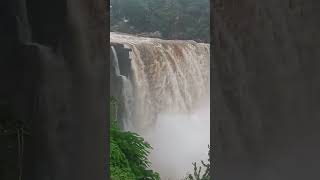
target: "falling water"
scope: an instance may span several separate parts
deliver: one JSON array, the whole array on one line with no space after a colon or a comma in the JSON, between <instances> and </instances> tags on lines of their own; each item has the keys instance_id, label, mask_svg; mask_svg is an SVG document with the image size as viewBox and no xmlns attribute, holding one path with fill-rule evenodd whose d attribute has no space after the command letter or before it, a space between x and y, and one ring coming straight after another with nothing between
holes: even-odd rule
<instances>
[{"instance_id":1,"label":"falling water","mask_svg":"<svg viewBox=\"0 0 320 180\"><path fill-rule=\"evenodd\" d=\"M209 83L210 79L210 71L209 45L192 41L166 40L151 38L143 38L130 35L115 33L110 33L111 42L116 43L123 44L131 50L130 54L132 75L129 78L133 89L127 90L132 96L132 105L127 104L127 114L131 114L126 122L132 123L132 126L127 125L127 130L137 132L145 137L145 138L154 148L150 156L154 168L162 174L162 179L169 179L177 180L184 177L187 171L192 171L192 161L207 160L207 146L209 142L210 113L209 108L210 87Z\"/></svg>"},{"instance_id":2,"label":"falling water","mask_svg":"<svg viewBox=\"0 0 320 180\"><path fill-rule=\"evenodd\" d=\"M120 74L119 62L116 50L115 49L112 45L111 47L112 53L111 53L113 56L112 66L114 69L116 77L118 77L122 86L122 90L121 94L123 98L124 109L125 113L122 114L121 120L123 124L123 128L126 129L132 129L132 123L133 122L129 121L129 117L133 116L131 114L132 111L130 109L131 102L133 102L133 92L131 82L126 76Z\"/></svg>"}]
</instances>

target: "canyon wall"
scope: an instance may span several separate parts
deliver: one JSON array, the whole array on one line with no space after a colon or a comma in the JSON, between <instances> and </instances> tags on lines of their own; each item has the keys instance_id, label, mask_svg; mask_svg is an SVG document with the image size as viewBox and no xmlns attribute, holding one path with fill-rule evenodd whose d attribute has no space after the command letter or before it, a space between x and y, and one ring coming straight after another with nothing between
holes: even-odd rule
<instances>
[{"instance_id":1,"label":"canyon wall","mask_svg":"<svg viewBox=\"0 0 320 180\"><path fill-rule=\"evenodd\" d=\"M319 15L320 1L286 0L281 1L273 0L259 0L255 1L249 0L240 1L230 0L217 0L212 4L213 54L213 79L212 85L214 90L212 104L213 108L212 117L214 121L212 132L217 149L214 155L216 159L216 178L226 180L282 180L315 179L319 178L318 170L320 165L320 130L320 95L319 91L320 85L320 45L320 36L318 32L320 28Z\"/></svg>"},{"instance_id":2,"label":"canyon wall","mask_svg":"<svg viewBox=\"0 0 320 180\"><path fill-rule=\"evenodd\" d=\"M1 168L0 179L18 179L18 175L25 180L83 180L104 179L104 158L108 152L105 146L106 138L106 116L108 91L107 84L108 61L107 48L108 43L107 14L107 3L102 0L5 0L0 3L0 28L1 40L0 44L1 76L1 112L8 115L2 121L14 121L31 127L23 127L28 132L24 133L23 156L17 159L18 153L16 135L4 134L1 138L6 137L12 141L1 145ZM22 161L23 165L22 170L17 170L17 164ZM13 150L5 150L11 146Z\"/></svg>"}]
</instances>

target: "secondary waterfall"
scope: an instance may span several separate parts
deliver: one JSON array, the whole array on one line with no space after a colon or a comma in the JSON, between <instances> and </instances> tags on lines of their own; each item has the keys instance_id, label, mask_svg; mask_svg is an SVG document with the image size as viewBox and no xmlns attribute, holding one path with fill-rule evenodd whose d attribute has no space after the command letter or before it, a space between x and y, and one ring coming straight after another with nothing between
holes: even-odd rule
<instances>
[{"instance_id":1,"label":"secondary waterfall","mask_svg":"<svg viewBox=\"0 0 320 180\"><path fill-rule=\"evenodd\" d=\"M123 76L117 70L118 76L122 76L122 92L125 110L126 118L122 118L124 129L136 132L142 135L154 148L150 156L154 169L158 171L162 175L162 179L178 179L183 178L188 171L192 172L192 161L206 160L208 151L207 146L209 143L210 112L209 108L210 88L210 51L209 44L197 43L193 41L165 40L150 38L138 37L130 35L115 33L110 33L110 39L111 43L121 44L132 51L129 54L131 60L130 65L131 70L128 76ZM121 60L122 59L114 58L118 67ZM113 54L117 57L117 53L113 47Z\"/></svg>"},{"instance_id":2,"label":"secondary waterfall","mask_svg":"<svg viewBox=\"0 0 320 180\"><path fill-rule=\"evenodd\" d=\"M128 119L133 116L131 114L132 110L129 109L133 107L129 104L132 102L133 102L133 94L132 85L129 79L125 76L120 73L119 62L119 61L116 50L115 49L112 45L111 47L112 53L111 53L113 56L111 63L114 71L114 74L119 82L121 86L121 91L120 93L122 98L121 99L123 102L123 109L125 112L121 114L120 119L122 125L124 129L132 129L132 124L131 126L129 125L133 123Z\"/></svg>"}]
</instances>

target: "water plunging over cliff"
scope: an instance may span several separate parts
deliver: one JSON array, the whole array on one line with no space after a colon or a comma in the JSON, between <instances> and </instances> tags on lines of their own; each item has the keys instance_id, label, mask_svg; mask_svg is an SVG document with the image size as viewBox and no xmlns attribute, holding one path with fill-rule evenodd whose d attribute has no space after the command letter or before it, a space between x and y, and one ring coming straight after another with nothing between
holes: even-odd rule
<instances>
[{"instance_id":1,"label":"water plunging over cliff","mask_svg":"<svg viewBox=\"0 0 320 180\"><path fill-rule=\"evenodd\" d=\"M209 143L209 128L210 122L209 113L210 71L209 45L192 41L164 40L152 38L143 38L130 35L115 33L110 33L110 39L111 43L122 44L126 48L132 50L129 54L130 61L129 65L130 72L122 72L119 69L122 59L117 57L117 53L114 47L112 47L113 59L118 77L122 76L122 96L124 103L124 108L128 118L122 118L124 125L124 129L137 132L144 136L151 144L155 148L151 156L151 160L156 170L160 171L161 175L166 178L182 178L188 170L192 170L192 162L207 158L207 146ZM182 166L191 167L185 168L179 172ZM165 158L166 162L161 161ZM168 169L164 168L166 165Z\"/></svg>"}]
</instances>

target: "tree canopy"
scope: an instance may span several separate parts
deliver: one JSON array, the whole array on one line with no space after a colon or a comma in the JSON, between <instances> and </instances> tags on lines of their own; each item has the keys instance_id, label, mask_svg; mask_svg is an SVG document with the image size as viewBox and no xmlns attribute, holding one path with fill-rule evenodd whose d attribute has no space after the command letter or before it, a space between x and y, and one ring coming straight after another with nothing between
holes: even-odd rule
<instances>
[{"instance_id":1,"label":"tree canopy","mask_svg":"<svg viewBox=\"0 0 320 180\"><path fill-rule=\"evenodd\" d=\"M135 34L152 33L157 32L158 36L165 39L190 39L203 42L209 42L210 36L210 4L209 0L111 0L111 31Z\"/></svg>"}]
</instances>

